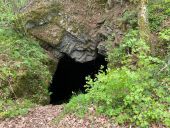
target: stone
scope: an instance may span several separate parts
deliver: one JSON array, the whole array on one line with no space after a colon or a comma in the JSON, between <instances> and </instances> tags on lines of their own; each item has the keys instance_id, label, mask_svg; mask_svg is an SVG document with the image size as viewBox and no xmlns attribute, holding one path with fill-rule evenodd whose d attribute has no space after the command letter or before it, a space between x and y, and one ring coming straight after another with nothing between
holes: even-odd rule
<instances>
[{"instance_id":1,"label":"stone","mask_svg":"<svg viewBox=\"0 0 170 128\"><path fill-rule=\"evenodd\" d=\"M101 42L107 41L107 36L111 34L113 31L110 26L106 26L105 22L108 22L107 15L104 15L105 11L105 8L102 8L95 0L90 4L86 1L69 1L65 2L65 0L31 0L25 7L21 8L15 21L15 26L16 30L20 31L39 39L42 45L48 51L57 59L61 57L64 54L68 55L76 61L82 63L94 60L99 53L105 55L104 49Z\"/></svg>"},{"instance_id":2,"label":"stone","mask_svg":"<svg viewBox=\"0 0 170 128\"><path fill-rule=\"evenodd\" d=\"M83 38L81 39L76 38L76 37L69 33L66 33L66 34L63 38L61 43L60 44L57 49L62 53L64 53L71 57L71 58L75 59L75 61L83 63L85 62L94 60L96 57L96 51L94 50L96 46L92 44L94 44L94 42L87 42L86 39Z\"/></svg>"},{"instance_id":3,"label":"stone","mask_svg":"<svg viewBox=\"0 0 170 128\"><path fill-rule=\"evenodd\" d=\"M97 47L99 55L100 54L106 56L107 54L106 42L100 42L98 46Z\"/></svg>"},{"instance_id":4,"label":"stone","mask_svg":"<svg viewBox=\"0 0 170 128\"><path fill-rule=\"evenodd\" d=\"M41 26L31 29L29 33L40 40L42 40L47 43L53 47L54 47L58 46L56 45L60 43L63 36L65 32L65 30L54 24L48 24Z\"/></svg>"}]
</instances>

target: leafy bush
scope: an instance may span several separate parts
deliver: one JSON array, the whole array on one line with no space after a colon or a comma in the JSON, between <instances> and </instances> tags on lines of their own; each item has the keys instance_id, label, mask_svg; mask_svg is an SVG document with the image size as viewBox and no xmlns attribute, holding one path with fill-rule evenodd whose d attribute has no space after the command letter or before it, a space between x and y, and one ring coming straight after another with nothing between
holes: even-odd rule
<instances>
[{"instance_id":1,"label":"leafy bush","mask_svg":"<svg viewBox=\"0 0 170 128\"><path fill-rule=\"evenodd\" d=\"M114 48L110 46L110 42L108 42L108 56L109 66L112 67L119 67L125 65L132 69L135 69L139 67L142 67L144 63L147 65L146 63L150 63L145 61L150 61L146 59L147 55L148 52L149 54L149 48L144 41L140 39L139 31L137 30L129 30L126 35L125 35L121 44L121 45L116 48Z\"/></svg>"},{"instance_id":2,"label":"leafy bush","mask_svg":"<svg viewBox=\"0 0 170 128\"><path fill-rule=\"evenodd\" d=\"M110 117L114 117L116 122L120 124L128 123L130 124L134 124L141 127L146 127L154 123L161 123L169 126L170 116L168 112L169 97L169 93L168 89L169 85L164 84L160 84L158 80L152 77L153 74L149 73L150 72L140 70L135 72L130 70L126 68L116 69L108 70L107 75L103 73L98 74L95 82L91 79L86 83L92 87L89 89L87 94L82 94L79 96L75 97L71 100L69 104L67 104L65 108L67 112L74 112L79 115L83 116L83 114L87 113L89 106L93 105L97 113L101 113Z\"/></svg>"},{"instance_id":3,"label":"leafy bush","mask_svg":"<svg viewBox=\"0 0 170 128\"><path fill-rule=\"evenodd\" d=\"M170 2L169 0L157 0L159 1L154 0L150 0L149 3L148 7L149 13L149 17L148 15L150 26L151 31L156 32L160 31L161 27L161 23L162 24L164 20L168 18L170 14L170 8L169 10Z\"/></svg>"},{"instance_id":4,"label":"leafy bush","mask_svg":"<svg viewBox=\"0 0 170 128\"><path fill-rule=\"evenodd\" d=\"M170 29L168 28L166 29L164 29L159 33L160 37L159 35L160 39L162 39L164 41L168 42L169 44L170 40Z\"/></svg>"},{"instance_id":5,"label":"leafy bush","mask_svg":"<svg viewBox=\"0 0 170 128\"><path fill-rule=\"evenodd\" d=\"M134 28L135 29L136 28L138 24L137 19L137 11L135 10L128 10L124 12L123 15L119 20L120 24L121 22L121 25L125 26L122 28L125 30L130 28Z\"/></svg>"},{"instance_id":6,"label":"leafy bush","mask_svg":"<svg viewBox=\"0 0 170 128\"><path fill-rule=\"evenodd\" d=\"M154 44L156 48L155 48L154 52L155 50L155 54L161 58L166 58L167 55L170 55L170 30L167 26L167 29L166 27L162 29L161 29L159 33L158 34L158 41Z\"/></svg>"},{"instance_id":7,"label":"leafy bush","mask_svg":"<svg viewBox=\"0 0 170 128\"><path fill-rule=\"evenodd\" d=\"M134 127L138 126L143 127L148 127L155 123L163 124L170 127L170 114L168 113L169 105L170 93L168 89L170 85L169 84L170 78L168 77L170 74L170 67L162 68L166 63L156 58L149 56L149 48L144 41L141 40L138 36L138 31L134 30L130 30L125 37L121 45L115 49L109 52L109 61L115 65L121 64L120 68L116 68L111 65L112 69L108 69L106 75L105 72L101 72L97 75L95 80L88 78L87 85L85 86L89 87L87 90L88 94L82 94L79 96L73 98L70 103L66 105L66 112L72 112L82 115L88 112L88 108L93 106L96 113L103 114L110 117L115 120L119 124L126 124L133 125ZM136 63L132 63L134 56L138 57Z\"/></svg>"}]
</instances>

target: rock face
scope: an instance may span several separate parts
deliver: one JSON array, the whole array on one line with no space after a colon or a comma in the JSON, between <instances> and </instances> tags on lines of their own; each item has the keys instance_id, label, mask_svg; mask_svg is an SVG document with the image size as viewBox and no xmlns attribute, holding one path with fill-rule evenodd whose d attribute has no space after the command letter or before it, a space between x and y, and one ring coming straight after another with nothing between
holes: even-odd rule
<instances>
[{"instance_id":1,"label":"rock face","mask_svg":"<svg viewBox=\"0 0 170 128\"><path fill-rule=\"evenodd\" d=\"M96 59L97 54L101 54L105 55L106 49L103 42L108 38L106 38L109 34L113 33L113 29L104 23L108 23L105 12L105 8L101 2L101 0L93 0L89 1L83 0L31 0L25 7L21 8L19 13L15 22L15 28L20 31L28 34L38 39L42 42L42 46L47 50L52 53L55 58L59 58L63 55L66 54L77 61L82 63Z\"/></svg>"}]
</instances>

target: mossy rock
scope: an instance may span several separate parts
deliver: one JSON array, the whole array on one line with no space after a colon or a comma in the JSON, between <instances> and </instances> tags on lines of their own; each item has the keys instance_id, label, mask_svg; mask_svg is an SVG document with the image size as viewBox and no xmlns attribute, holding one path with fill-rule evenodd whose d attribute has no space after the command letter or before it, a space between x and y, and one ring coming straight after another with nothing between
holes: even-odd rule
<instances>
[{"instance_id":1,"label":"mossy rock","mask_svg":"<svg viewBox=\"0 0 170 128\"><path fill-rule=\"evenodd\" d=\"M19 31L35 37L53 46L59 44L61 39L66 31L77 37L81 37L83 35L89 35L93 32L90 31L95 31L97 25L97 21L101 18L95 15L99 13L101 17L104 9L98 9L101 8L99 3L97 2L99 1L94 1L94 5L90 6L88 2L86 1L70 1L66 2L54 0L46 1L47 0L40 1L42 0L32 0L32 1L28 3L25 7L23 7L17 15L15 20L14 21L14 28ZM93 21L96 23L91 23L91 21Z\"/></svg>"}]
</instances>

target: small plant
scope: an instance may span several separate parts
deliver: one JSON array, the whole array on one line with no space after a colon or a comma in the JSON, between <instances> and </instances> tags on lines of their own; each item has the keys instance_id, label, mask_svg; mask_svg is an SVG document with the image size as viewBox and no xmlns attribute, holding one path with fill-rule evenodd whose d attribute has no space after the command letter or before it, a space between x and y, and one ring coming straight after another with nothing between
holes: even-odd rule
<instances>
[{"instance_id":1,"label":"small plant","mask_svg":"<svg viewBox=\"0 0 170 128\"><path fill-rule=\"evenodd\" d=\"M162 58L165 58L170 52L170 42L169 44L170 40L170 29L169 28L165 28L161 30L160 31L158 34L158 40L156 46L157 48L155 50L156 55Z\"/></svg>"},{"instance_id":2,"label":"small plant","mask_svg":"<svg viewBox=\"0 0 170 128\"><path fill-rule=\"evenodd\" d=\"M130 11L125 11L122 17L121 19L120 17L120 23L121 21L123 26L124 24L124 28L122 28L126 30L129 26L130 27L135 29L137 26L138 25L137 20L137 11L136 10L132 10Z\"/></svg>"},{"instance_id":3,"label":"small plant","mask_svg":"<svg viewBox=\"0 0 170 128\"><path fill-rule=\"evenodd\" d=\"M5 1L1 0L0 3L0 13L1 11L0 16L0 25L2 25L2 26L6 24L6 25L10 25L11 23L15 18L15 12L16 14L18 10L19 12L19 8L23 7L21 6L24 6L25 3L29 1L27 0L23 0L17 1L13 0L15 1Z\"/></svg>"},{"instance_id":4,"label":"small plant","mask_svg":"<svg viewBox=\"0 0 170 128\"><path fill-rule=\"evenodd\" d=\"M108 64L112 67L117 67L125 65L135 69L136 68L141 66L142 68L143 64L144 63L142 62L147 60L145 59L149 51L149 48L144 41L140 39L139 31L137 30L129 30L125 36L123 40L121 45L114 49L111 47L108 48L108 60L110 63ZM109 46L109 43L108 44Z\"/></svg>"},{"instance_id":5,"label":"small plant","mask_svg":"<svg viewBox=\"0 0 170 128\"><path fill-rule=\"evenodd\" d=\"M166 28L168 29L164 29L158 34L161 36L159 36L161 40L165 41L169 43L170 41L170 29Z\"/></svg>"},{"instance_id":6,"label":"small plant","mask_svg":"<svg viewBox=\"0 0 170 128\"><path fill-rule=\"evenodd\" d=\"M30 108L34 106L34 105L31 101L27 100L20 101L16 101L9 99L5 101L1 100L0 101L0 119L3 118L9 118L14 117L19 115L23 115L27 114Z\"/></svg>"}]
</instances>

